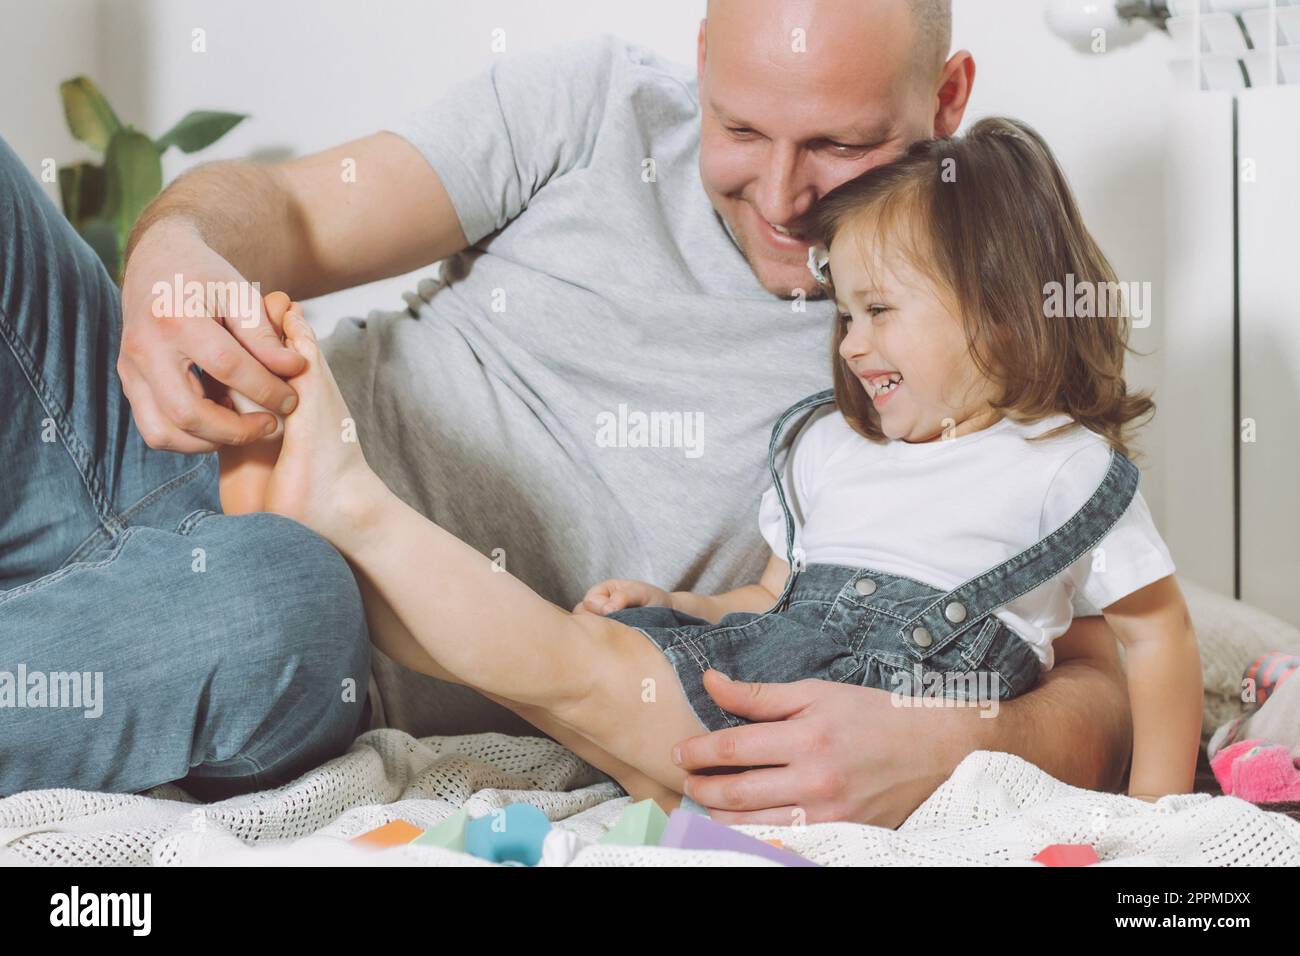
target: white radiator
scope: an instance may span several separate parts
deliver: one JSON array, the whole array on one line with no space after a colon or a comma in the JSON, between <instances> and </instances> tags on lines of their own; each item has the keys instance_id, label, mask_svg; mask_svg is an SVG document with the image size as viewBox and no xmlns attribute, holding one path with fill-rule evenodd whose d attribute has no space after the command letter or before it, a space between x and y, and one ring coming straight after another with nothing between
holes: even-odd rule
<instances>
[{"instance_id":1,"label":"white radiator","mask_svg":"<svg viewBox=\"0 0 1300 956\"><path fill-rule=\"evenodd\" d=\"M1203 5L1240 7L1242 12L1192 15L1168 21L1178 49L1174 73L1185 92L1176 96L1170 109L1166 181L1165 386L1159 404L1167 435L1166 538L1181 573L1300 625L1300 6L1202 1Z\"/></svg>"}]
</instances>

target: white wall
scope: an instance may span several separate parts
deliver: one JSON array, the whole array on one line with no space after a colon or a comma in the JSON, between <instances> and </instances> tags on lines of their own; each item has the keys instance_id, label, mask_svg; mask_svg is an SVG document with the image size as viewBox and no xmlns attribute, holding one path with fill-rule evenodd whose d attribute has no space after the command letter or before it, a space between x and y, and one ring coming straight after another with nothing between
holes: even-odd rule
<instances>
[{"instance_id":1,"label":"white wall","mask_svg":"<svg viewBox=\"0 0 1300 956\"><path fill-rule=\"evenodd\" d=\"M58 81L83 70L98 79L123 118L158 133L192 108L251 112L254 117L197 158L171 153L164 170L170 179L188 163L251 155L273 158L305 153L377 130L406 110L418 108L453 80L491 64L490 30L504 27L510 53L606 31L616 32L684 62L693 62L696 31L705 0L658 0L654 3L611 3L604 0L477 0L473 3L421 0L286 0L270 3L253 0L48 0L39 4L3 0L0 40L0 131L30 163L49 154L66 161L84 155L63 130L56 92ZM1157 310L1150 328L1137 333L1133 344L1144 352L1158 349L1166 328L1159 297L1163 265L1163 118L1170 93L1168 40L1159 34L1102 55L1078 53L1047 31L1040 0L955 0L954 46L972 50L978 66L970 117L1002 113L1026 120L1044 133L1068 172L1090 225L1122 279L1153 282ZM313 322L328 329L341 316L401 306L400 292L414 285L406 276L316 300L308 305ZM1142 439L1145 495L1159 523L1163 512L1164 441L1159 414ZM1156 388L1159 402L1160 357L1131 360L1133 384ZM191 52L191 30L205 30L207 53Z\"/></svg>"},{"instance_id":2,"label":"white wall","mask_svg":"<svg viewBox=\"0 0 1300 956\"><path fill-rule=\"evenodd\" d=\"M95 158L94 152L76 141L67 130L58 94L58 83L82 73L96 77L103 75L107 53L100 37L101 19L98 0L46 0L38 5L15 0L0 0L0 134L36 175L44 158L53 158L59 164ZM58 186L52 183L45 186L48 194L58 203Z\"/></svg>"},{"instance_id":3,"label":"white wall","mask_svg":"<svg viewBox=\"0 0 1300 956\"><path fill-rule=\"evenodd\" d=\"M1111 40L1106 53L1078 52L1047 29L1041 0L954 0L954 45L972 51L978 68L967 124L984 115L1003 114L1027 121L1045 136L1069 177L1085 221L1122 281L1150 282L1155 302L1150 327L1134 330L1130 344L1148 357L1129 356L1129 387L1154 390L1157 413L1136 441L1143 473L1141 492L1150 506L1157 525L1163 527L1166 462L1163 418L1169 411L1161 404L1162 362L1159 350L1167 333L1162 290L1164 275L1164 149L1167 109L1173 90L1167 62L1173 46L1165 35L1149 31L1124 47Z\"/></svg>"}]
</instances>

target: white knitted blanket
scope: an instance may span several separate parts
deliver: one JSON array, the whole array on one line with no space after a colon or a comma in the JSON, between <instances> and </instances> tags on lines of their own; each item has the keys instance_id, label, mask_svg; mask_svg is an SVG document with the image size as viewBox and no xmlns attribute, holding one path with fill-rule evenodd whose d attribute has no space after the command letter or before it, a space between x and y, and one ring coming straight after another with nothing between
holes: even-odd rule
<instances>
[{"instance_id":1,"label":"white knitted blanket","mask_svg":"<svg viewBox=\"0 0 1300 956\"><path fill-rule=\"evenodd\" d=\"M159 788L141 797L62 790L35 791L0 801L0 838L12 862L59 864L257 864L262 863L479 864L475 858L431 847L410 846L379 852L362 850L345 841L397 817L430 827L463 805L474 817L518 800L531 803L584 840L594 841L617 817L629 799L570 752L550 740L489 734L417 739L394 729L364 733L348 752L286 787L206 805L193 803L176 787ZM810 825L798 828L744 827L745 832L776 838L813 860L830 865L999 865L1024 863L1049 843L1092 843L1105 864L1300 865L1300 823L1231 797L1170 796L1155 804L1076 789L1010 754L979 752L969 755L946 782L897 830L843 823ZM573 865L766 865L763 860L724 853L594 845L580 851Z\"/></svg>"},{"instance_id":2,"label":"white knitted blanket","mask_svg":"<svg viewBox=\"0 0 1300 956\"><path fill-rule=\"evenodd\" d=\"M136 796L61 790L30 791L0 800L0 863L135 865L330 863L489 865L468 856L430 847L408 846L376 853L355 847L348 839L396 818L431 827L462 806L474 817L514 802L530 802L584 841L593 841L615 821L628 800L614 784L550 739L498 735L415 738L391 728L362 733L348 752L281 788L209 804L198 804L172 784ZM1105 864L1300 866L1300 823L1232 797L1173 796L1154 804L1070 787L1013 755L981 751L971 754L897 831L848 823L741 828L755 836L776 837L811 860L830 865L1018 865L1051 843L1090 843ZM1181 581L1200 638L1206 678L1206 735L1239 710L1237 683L1245 663L1264 650L1300 648L1300 633L1258 610ZM579 852L572 865L768 865L765 860L734 854L592 844Z\"/></svg>"}]
</instances>

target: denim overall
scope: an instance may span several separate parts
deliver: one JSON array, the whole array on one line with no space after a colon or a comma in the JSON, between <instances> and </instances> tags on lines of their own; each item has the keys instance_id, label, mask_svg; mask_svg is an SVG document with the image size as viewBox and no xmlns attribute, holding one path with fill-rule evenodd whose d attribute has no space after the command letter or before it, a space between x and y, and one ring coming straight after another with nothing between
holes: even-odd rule
<instances>
[{"instance_id":1,"label":"denim overall","mask_svg":"<svg viewBox=\"0 0 1300 956\"><path fill-rule=\"evenodd\" d=\"M931 696L983 700L1011 698L1030 690L1040 676L1041 664L1027 643L992 613L1068 569L1078 559L1093 549L1120 519L1137 491L1139 471L1131 461L1113 449L1109 469L1093 495L1067 522L1041 540L993 568L948 591L906 577L872 569L830 564L807 564L794 547L794 522L775 463L783 428L792 417L833 401L831 389L807 397L786 410L773 426L767 465L785 517L787 558L791 567L783 592L773 607L762 613L738 612L725 615L717 625L666 607L631 607L608 615L640 630L667 655L699 720L712 731L749 722L720 709L704 689L701 675L711 667L738 681L785 682L816 678L875 687L912 697Z\"/></svg>"}]
</instances>

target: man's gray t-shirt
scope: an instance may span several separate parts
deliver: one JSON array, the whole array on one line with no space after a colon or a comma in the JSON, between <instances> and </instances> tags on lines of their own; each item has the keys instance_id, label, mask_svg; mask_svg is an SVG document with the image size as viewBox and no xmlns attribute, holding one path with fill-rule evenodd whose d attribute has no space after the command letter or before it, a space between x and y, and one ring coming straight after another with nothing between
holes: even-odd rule
<instances>
[{"instance_id":1,"label":"man's gray t-shirt","mask_svg":"<svg viewBox=\"0 0 1300 956\"><path fill-rule=\"evenodd\" d=\"M592 584L608 577L643 579L666 588L714 593L758 580L769 554L756 522L760 496L769 484L765 455L772 425L787 405L830 384L831 302L786 300L763 289L704 191L699 172L700 109L695 71L607 34L538 53L507 55L482 74L459 83L393 128L426 156L449 194L471 247L445 264L442 284L424 283L414 309L341 322L325 348L353 414L367 459L382 479L405 501L555 602L571 608ZM417 734L477 729L438 721L442 685L377 659L376 671L389 723ZM439 567L427 566L428 587L439 587Z\"/></svg>"},{"instance_id":2,"label":"man's gray t-shirt","mask_svg":"<svg viewBox=\"0 0 1300 956\"><path fill-rule=\"evenodd\" d=\"M327 353L355 418L366 458L383 480L408 503L515 574L548 599L570 608L599 580L615 576L647 580L666 588L716 592L756 581L768 558L756 521L760 496L767 486L766 452L771 426L784 407L830 383L831 303L784 300L762 288L705 193L698 170L700 114L694 72L609 35L534 53L505 56L488 71L454 86L428 107L393 128L426 156L449 193L471 248L444 264L444 284L427 283L417 309L343 321L327 342ZM390 722L406 723L406 704L397 707L380 679ZM438 587L439 568L428 566L429 588Z\"/></svg>"}]
</instances>

